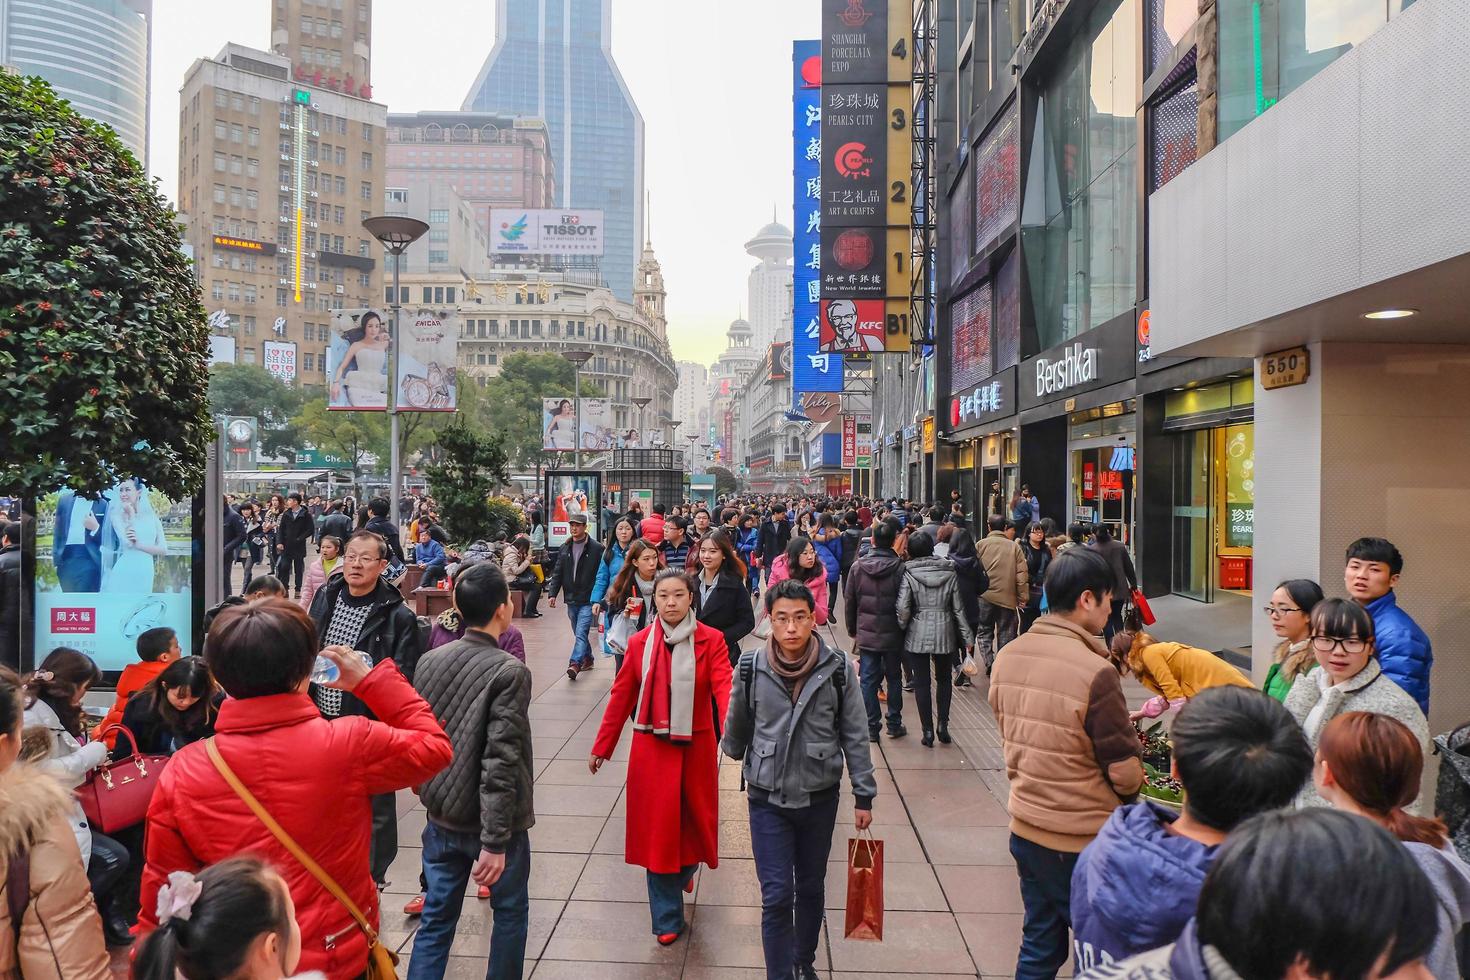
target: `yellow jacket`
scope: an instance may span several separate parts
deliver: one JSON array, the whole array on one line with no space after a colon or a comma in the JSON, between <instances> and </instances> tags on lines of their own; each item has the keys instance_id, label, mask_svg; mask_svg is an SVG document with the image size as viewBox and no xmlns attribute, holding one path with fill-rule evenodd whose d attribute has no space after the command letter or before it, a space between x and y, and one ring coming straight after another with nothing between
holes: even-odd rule
<instances>
[{"instance_id":1,"label":"yellow jacket","mask_svg":"<svg viewBox=\"0 0 1470 980\"><path fill-rule=\"evenodd\" d=\"M1171 700L1192 698L1201 691L1212 687L1232 685L1246 687L1254 687L1251 681L1235 668L1211 652L1175 642L1157 642L1141 633L1138 638L1143 642L1136 642L1129 654L1129 665L1139 681L1150 690Z\"/></svg>"}]
</instances>

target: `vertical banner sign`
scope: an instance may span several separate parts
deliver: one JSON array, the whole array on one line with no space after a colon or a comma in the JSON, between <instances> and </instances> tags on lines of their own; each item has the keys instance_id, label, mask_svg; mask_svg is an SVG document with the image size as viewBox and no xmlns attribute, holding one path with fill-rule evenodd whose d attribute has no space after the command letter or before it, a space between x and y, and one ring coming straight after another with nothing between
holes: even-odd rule
<instances>
[{"instance_id":1,"label":"vertical banner sign","mask_svg":"<svg viewBox=\"0 0 1470 980\"><path fill-rule=\"evenodd\" d=\"M276 341L268 341L263 342L263 357L266 370L284 384L293 384L297 374L297 346L294 342Z\"/></svg>"},{"instance_id":2,"label":"vertical banner sign","mask_svg":"<svg viewBox=\"0 0 1470 980\"><path fill-rule=\"evenodd\" d=\"M821 41L794 41L793 46L793 127L794 270L792 372L793 407L803 392L841 392L844 386L844 368L842 355L822 351L820 344L820 274L822 262L821 223L822 206Z\"/></svg>"},{"instance_id":3,"label":"vertical banner sign","mask_svg":"<svg viewBox=\"0 0 1470 980\"><path fill-rule=\"evenodd\" d=\"M841 464L843 468L848 469L854 468L857 464L856 416L849 414L843 416L842 425Z\"/></svg>"},{"instance_id":4,"label":"vertical banner sign","mask_svg":"<svg viewBox=\"0 0 1470 980\"><path fill-rule=\"evenodd\" d=\"M909 298L911 286L911 109L913 0L823 0L822 42L821 239L819 350L826 352L907 352L910 348Z\"/></svg>"},{"instance_id":5,"label":"vertical banner sign","mask_svg":"<svg viewBox=\"0 0 1470 980\"><path fill-rule=\"evenodd\" d=\"M871 468L872 456L872 414L858 414L856 418L855 449L856 458L855 463L856 468L863 469Z\"/></svg>"},{"instance_id":6,"label":"vertical banner sign","mask_svg":"<svg viewBox=\"0 0 1470 980\"><path fill-rule=\"evenodd\" d=\"M403 345L398 354L397 367L399 383L396 405L399 411L431 411L454 412L457 406L457 341L459 330L457 315L453 312L421 308L401 311L404 330Z\"/></svg>"}]
</instances>

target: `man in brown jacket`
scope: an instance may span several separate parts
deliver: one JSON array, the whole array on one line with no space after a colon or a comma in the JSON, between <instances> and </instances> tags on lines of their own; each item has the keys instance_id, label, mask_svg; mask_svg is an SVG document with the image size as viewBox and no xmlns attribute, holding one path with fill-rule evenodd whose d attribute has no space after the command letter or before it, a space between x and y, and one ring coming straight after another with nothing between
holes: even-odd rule
<instances>
[{"instance_id":1,"label":"man in brown jacket","mask_svg":"<svg viewBox=\"0 0 1470 980\"><path fill-rule=\"evenodd\" d=\"M1018 980L1052 980L1069 956L1071 876L1079 855L1121 803L1135 796L1143 783L1140 743L1131 721L1119 678L1097 636L1107 622L1114 579L1103 557L1081 548L1062 553L1048 568L1046 585L1049 609L1026 633L1007 646L994 664L989 698L1001 735L1009 782L1010 850L1018 869L1024 908L1023 934L1015 974Z\"/></svg>"},{"instance_id":2,"label":"man in brown jacket","mask_svg":"<svg viewBox=\"0 0 1470 980\"><path fill-rule=\"evenodd\" d=\"M978 559L985 569L990 585L979 601L979 627L977 631L977 647L989 674L999 650L1017 637L1019 626L1019 610L1029 596L1027 563L1021 545L1005 533L1007 522L1002 515L991 515L987 522L989 534L977 544Z\"/></svg>"}]
</instances>

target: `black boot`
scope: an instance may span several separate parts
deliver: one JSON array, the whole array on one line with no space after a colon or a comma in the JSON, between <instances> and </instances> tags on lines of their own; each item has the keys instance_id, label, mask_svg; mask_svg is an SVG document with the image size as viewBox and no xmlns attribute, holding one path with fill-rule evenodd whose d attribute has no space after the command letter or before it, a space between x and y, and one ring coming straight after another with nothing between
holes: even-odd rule
<instances>
[{"instance_id":1,"label":"black boot","mask_svg":"<svg viewBox=\"0 0 1470 980\"><path fill-rule=\"evenodd\" d=\"M921 738L921 744L926 747L932 747L934 743L935 733L929 730L923 730Z\"/></svg>"},{"instance_id":2,"label":"black boot","mask_svg":"<svg viewBox=\"0 0 1470 980\"><path fill-rule=\"evenodd\" d=\"M951 744L952 740L950 735L947 729L947 725L942 724L937 727L937 736L940 742L944 744Z\"/></svg>"}]
</instances>

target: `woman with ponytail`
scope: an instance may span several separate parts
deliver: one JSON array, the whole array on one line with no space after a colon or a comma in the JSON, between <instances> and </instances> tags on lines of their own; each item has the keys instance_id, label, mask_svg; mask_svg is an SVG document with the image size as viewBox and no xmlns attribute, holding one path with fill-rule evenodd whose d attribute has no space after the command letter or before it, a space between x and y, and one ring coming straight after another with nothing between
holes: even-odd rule
<instances>
[{"instance_id":1,"label":"woman with ponytail","mask_svg":"<svg viewBox=\"0 0 1470 980\"><path fill-rule=\"evenodd\" d=\"M302 942L289 889L280 875L255 858L236 858L208 867L196 876L186 871L174 871L157 895L159 927L149 935L138 952L132 976L136 980L279 980L292 976L301 958ZM300 975L297 980L323 977L318 973Z\"/></svg>"},{"instance_id":2,"label":"woman with ponytail","mask_svg":"<svg viewBox=\"0 0 1470 980\"><path fill-rule=\"evenodd\" d=\"M4 883L4 899L0 901L0 976L44 980L105 980L111 975L101 922L94 906L77 843L68 820L75 801L58 780L29 765L17 764L22 742L22 689L16 674L0 666L0 883ZM27 893L11 895L10 882L25 883Z\"/></svg>"},{"instance_id":3,"label":"woman with ponytail","mask_svg":"<svg viewBox=\"0 0 1470 980\"><path fill-rule=\"evenodd\" d=\"M1438 906L1438 935L1425 962L1437 980L1446 980L1466 976L1470 963L1459 964L1455 939L1470 918L1470 869L1451 847L1445 824L1439 819L1417 816L1406 810L1419 795L1424 756L1417 736L1403 723L1386 715L1356 711L1335 717L1321 730L1313 779L1318 794L1335 808L1375 821L1403 841L1433 886Z\"/></svg>"}]
</instances>

